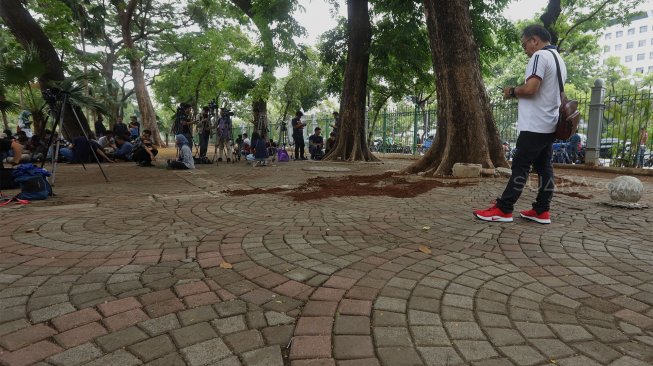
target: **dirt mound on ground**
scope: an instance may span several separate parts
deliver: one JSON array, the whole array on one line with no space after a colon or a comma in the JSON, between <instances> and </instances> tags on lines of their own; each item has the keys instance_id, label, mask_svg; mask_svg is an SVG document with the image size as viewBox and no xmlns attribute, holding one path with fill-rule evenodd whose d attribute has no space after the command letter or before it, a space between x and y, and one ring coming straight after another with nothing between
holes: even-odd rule
<instances>
[{"instance_id":1,"label":"dirt mound on ground","mask_svg":"<svg viewBox=\"0 0 653 366\"><path fill-rule=\"evenodd\" d=\"M447 183L441 180L420 178L412 176L397 176L391 172L375 175L352 175L340 177L316 177L308 179L304 184L295 188L282 188L278 187L266 189L262 188L226 191L230 196L242 196L254 194L264 194L268 193L283 194L291 197L296 201L303 201L314 200L332 197L355 196L385 196L399 198L411 198L436 188L455 188L468 186L476 184L475 182L461 182L457 180Z\"/></svg>"}]
</instances>

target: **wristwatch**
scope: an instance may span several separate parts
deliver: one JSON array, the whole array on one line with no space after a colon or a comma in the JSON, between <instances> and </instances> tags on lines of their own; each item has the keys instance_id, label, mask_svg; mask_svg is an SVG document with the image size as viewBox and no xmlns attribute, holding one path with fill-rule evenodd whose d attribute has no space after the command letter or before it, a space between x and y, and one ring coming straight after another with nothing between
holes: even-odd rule
<instances>
[{"instance_id":1,"label":"wristwatch","mask_svg":"<svg viewBox=\"0 0 653 366\"><path fill-rule=\"evenodd\" d=\"M515 87L511 87L509 90L509 96L513 98L517 98L515 92Z\"/></svg>"}]
</instances>

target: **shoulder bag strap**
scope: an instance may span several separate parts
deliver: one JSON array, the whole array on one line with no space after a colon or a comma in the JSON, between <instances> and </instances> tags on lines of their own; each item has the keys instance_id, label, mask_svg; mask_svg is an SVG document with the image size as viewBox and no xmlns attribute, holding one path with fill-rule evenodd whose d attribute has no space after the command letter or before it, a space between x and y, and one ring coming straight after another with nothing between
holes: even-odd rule
<instances>
[{"instance_id":1,"label":"shoulder bag strap","mask_svg":"<svg viewBox=\"0 0 653 366\"><path fill-rule=\"evenodd\" d=\"M564 85L562 81L561 72L559 63L558 59L556 55L553 51L549 49L548 51L553 55L556 65L558 82L559 84L559 89L561 93L564 93Z\"/></svg>"}]
</instances>

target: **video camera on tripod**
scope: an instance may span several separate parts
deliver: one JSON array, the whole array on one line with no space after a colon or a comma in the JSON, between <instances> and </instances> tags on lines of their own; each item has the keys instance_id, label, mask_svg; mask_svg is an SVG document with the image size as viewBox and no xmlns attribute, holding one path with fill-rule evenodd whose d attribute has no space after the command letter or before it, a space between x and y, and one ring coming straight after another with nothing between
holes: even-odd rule
<instances>
[{"instance_id":1,"label":"video camera on tripod","mask_svg":"<svg viewBox=\"0 0 653 366\"><path fill-rule=\"evenodd\" d=\"M50 88L42 91L42 97L46 103L51 108L56 106L57 102L63 101L68 94L57 88Z\"/></svg>"}]
</instances>

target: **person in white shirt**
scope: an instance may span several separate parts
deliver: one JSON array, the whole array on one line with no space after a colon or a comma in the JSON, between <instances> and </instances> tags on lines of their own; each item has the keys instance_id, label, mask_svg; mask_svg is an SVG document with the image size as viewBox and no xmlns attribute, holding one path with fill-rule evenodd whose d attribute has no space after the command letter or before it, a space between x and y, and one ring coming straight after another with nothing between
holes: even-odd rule
<instances>
[{"instance_id":1,"label":"person in white shirt","mask_svg":"<svg viewBox=\"0 0 653 366\"><path fill-rule=\"evenodd\" d=\"M558 77L559 69L563 85L567 75L566 67L555 46L551 45L551 35L543 26L535 24L524 28L521 38L522 47L530 59L525 71L525 83L518 87L504 87L504 98L518 98L518 118L517 127L519 134L516 145L516 152L512 164L512 174L502 196L496 200L496 204L488 209L474 211L474 215L481 220L497 222L511 222L514 205L519 198L528 180L531 165L539 176L539 188L536 200L532 205L532 209L520 212L521 217L543 224L551 223L549 210L554 190L554 177L552 163L552 145L555 140L555 132L559 114L560 101L560 88Z\"/></svg>"},{"instance_id":2,"label":"person in white shirt","mask_svg":"<svg viewBox=\"0 0 653 366\"><path fill-rule=\"evenodd\" d=\"M32 128L31 130L32 121L30 121L31 112L27 110L23 110L20 114L18 120L17 127L18 125L18 131L21 131L25 133L26 137L31 138L33 135Z\"/></svg>"}]
</instances>

